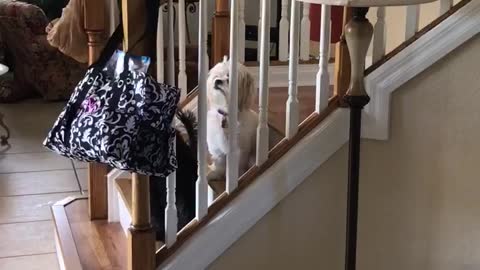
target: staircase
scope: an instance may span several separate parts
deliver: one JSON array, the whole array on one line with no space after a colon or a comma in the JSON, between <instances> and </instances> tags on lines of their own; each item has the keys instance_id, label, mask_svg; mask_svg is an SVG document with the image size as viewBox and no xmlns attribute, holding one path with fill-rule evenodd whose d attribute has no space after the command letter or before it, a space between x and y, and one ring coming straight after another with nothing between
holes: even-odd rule
<instances>
[{"instance_id":1,"label":"staircase","mask_svg":"<svg viewBox=\"0 0 480 270\"><path fill-rule=\"evenodd\" d=\"M320 52L320 59L314 66L321 66L315 85L303 85L289 89L288 85L278 86L272 81L267 89L259 83L259 96L268 96L268 102L261 98L254 108L266 119L267 133L266 158L237 179L228 179L238 185L236 189L226 190L226 181L208 182L208 193L199 193L196 204L207 204L209 209L200 209L200 214L180 231L176 232L176 226L166 226L166 235L174 235L166 243L156 242L156 250L149 250L142 246L132 246L132 238L145 236L140 233L136 235L134 211L149 198L133 197L132 174L112 169L108 174L92 180L105 184L107 211L105 218L93 219L91 214L99 209L93 208L88 196L67 198L51 207L55 223L58 257L62 269L140 269L150 270L148 264L142 266L138 261L148 262L152 255L157 269L204 269L264 215L268 212L336 151L347 142L349 117L341 101L349 81L350 65L344 41L336 45L335 60L331 62L328 51L329 44L324 40ZM384 140L388 139L390 97L397 88L469 39L480 31L480 2L475 0L464 0L453 6L451 1L442 1L439 17L422 29L415 28L415 24L406 24L405 33L410 33L403 44L386 54L385 39L386 35L384 10L377 10L378 14L373 42L373 64L366 71L366 87L373 101L365 108L364 116L363 137ZM180 106L197 112L199 102L206 102L198 96L203 87L197 87L187 95ZM259 65L260 73L265 71L262 65L276 68L263 60ZM91 197L103 195L90 187L89 192ZM406 17L419 14L418 10L410 8ZM223 20L226 14L218 12L214 20ZM347 8L343 25L349 18L351 12ZM205 76L204 69L199 65L200 76ZM295 60L294 56L290 62L295 69ZM199 44L199 50L205 50L204 44ZM200 162L201 167L207 164L205 160ZM199 33L206 35L206 27ZM293 108L298 114L288 113ZM91 43L94 52L97 43ZM174 197L174 191L170 190L169 195ZM205 124L200 116L200 126ZM199 144L204 139L200 135ZM299 45L293 42L290 47ZM94 5L101 4L91 0Z\"/></svg>"}]
</instances>

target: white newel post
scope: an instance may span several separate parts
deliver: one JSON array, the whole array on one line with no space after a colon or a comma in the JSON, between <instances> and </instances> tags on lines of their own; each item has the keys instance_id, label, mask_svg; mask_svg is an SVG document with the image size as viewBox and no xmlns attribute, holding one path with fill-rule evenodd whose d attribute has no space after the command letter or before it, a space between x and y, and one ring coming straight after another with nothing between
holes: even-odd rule
<instances>
[{"instance_id":1,"label":"white newel post","mask_svg":"<svg viewBox=\"0 0 480 270\"><path fill-rule=\"evenodd\" d=\"M157 66L157 81L161 83L165 82L165 75L164 47L164 42L163 15L163 6L162 4L159 8L158 19L157 31L156 44Z\"/></svg>"},{"instance_id":2,"label":"white newel post","mask_svg":"<svg viewBox=\"0 0 480 270\"><path fill-rule=\"evenodd\" d=\"M227 161L226 184L226 192L229 193L233 192L236 188L238 184L239 170L239 160L238 137L238 52L236 40L238 33L238 0L230 0L230 7L231 12L230 17L230 52L230 88L229 93L230 93L228 109L228 146Z\"/></svg>"},{"instance_id":3,"label":"white newel post","mask_svg":"<svg viewBox=\"0 0 480 270\"><path fill-rule=\"evenodd\" d=\"M201 220L207 215L208 209L208 184L206 174L207 176L207 97L206 93L207 87L208 64L207 47L207 0L200 0L199 7L199 42L198 55L199 59L198 64L199 73L198 78L199 85L198 96L198 104L197 108L198 112L198 179L196 183L196 216L197 220Z\"/></svg>"},{"instance_id":4,"label":"white newel post","mask_svg":"<svg viewBox=\"0 0 480 270\"><path fill-rule=\"evenodd\" d=\"M310 4L304 2L303 4L303 8L301 24L301 30L300 51L300 59L304 61L306 61L310 59L310 34L311 24L309 16L310 14Z\"/></svg>"},{"instance_id":5,"label":"white newel post","mask_svg":"<svg viewBox=\"0 0 480 270\"><path fill-rule=\"evenodd\" d=\"M316 101L315 110L318 114L328 106L328 102L330 89L330 81L328 68L330 52L329 53L331 38L331 7L327 5L322 5L321 12L320 46L319 51L319 70L317 74L316 81Z\"/></svg>"},{"instance_id":6,"label":"white newel post","mask_svg":"<svg viewBox=\"0 0 480 270\"><path fill-rule=\"evenodd\" d=\"M297 93L298 89L297 84L297 76L298 78L297 70L298 66L299 34L299 28L300 24L299 17L299 2L296 0L291 0L291 16L290 33L289 74L288 97L286 105L286 138L290 139L298 132L299 116L298 100Z\"/></svg>"},{"instance_id":7,"label":"white newel post","mask_svg":"<svg viewBox=\"0 0 480 270\"><path fill-rule=\"evenodd\" d=\"M179 54L179 65L178 82L178 86L181 90L181 96L180 100L182 101L186 98L187 92L187 87L186 60L186 19L185 0L178 0L178 24L179 42L178 46Z\"/></svg>"},{"instance_id":8,"label":"white newel post","mask_svg":"<svg viewBox=\"0 0 480 270\"><path fill-rule=\"evenodd\" d=\"M419 25L419 20L420 6L418 5L411 5L406 7L407 16L406 18L406 22L405 39L407 40L414 36L417 31L418 31Z\"/></svg>"},{"instance_id":9,"label":"white newel post","mask_svg":"<svg viewBox=\"0 0 480 270\"><path fill-rule=\"evenodd\" d=\"M373 63L377 62L378 61L385 55L386 49L386 43L385 20L385 7L378 7L377 12L377 21L374 26L373 47Z\"/></svg>"},{"instance_id":10,"label":"white newel post","mask_svg":"<svg viewBox=\"0 0 480 270\"><path fill-rule=\"evenodd\" d=\"M257 131L256 163L258 167L268 159L269 143L268 110L269 78L270 52L269 48L270 40L270 15L271 11L270 6L270 0L261 0L262 7L261 20L260 30L261 28L260 37L260 61L259 90L259 121Z\"/></svg>"},{"instance_id":11,"label":"white newel post","mask_svg":"<svg viewBox=\"0 0 480 270\"><path fill-rule=\"evenodd\" d=\"M245 36L246 31L245 14L245 0L238 0L240 8L239 9L239 19L238 40L238 54L240 64L245 62L245 41L246 43Z\"/></svg>"},{"instance_id":12,"label":"white newel post","mask_svg":"<svg viewBox=\"0 0 480 270\"><path fill-rule=\"evenodd\" d=\"M281 19L279 23L279 61L287 62L288 58L288 38L289 30L288 9L288 0L282 0L281 3Z\"/></svg>"}]
</instances>

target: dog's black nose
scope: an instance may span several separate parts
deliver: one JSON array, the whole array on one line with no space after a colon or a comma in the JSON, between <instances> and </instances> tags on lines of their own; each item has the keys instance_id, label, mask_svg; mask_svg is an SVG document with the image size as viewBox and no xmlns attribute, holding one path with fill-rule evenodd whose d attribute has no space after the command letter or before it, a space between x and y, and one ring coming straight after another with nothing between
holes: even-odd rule
<instances>
[{"instance_id":1,"label":"dog's black nose","mask_svg":"<svg viewBox=\"0 0 480 270\"><path fill-rule=\"evenodd\" d=\"M219 79L217 79L216 81L215 79L214 87L217 88L218 88L223 85L223 81Z\"/></svg>"}]
</instances>

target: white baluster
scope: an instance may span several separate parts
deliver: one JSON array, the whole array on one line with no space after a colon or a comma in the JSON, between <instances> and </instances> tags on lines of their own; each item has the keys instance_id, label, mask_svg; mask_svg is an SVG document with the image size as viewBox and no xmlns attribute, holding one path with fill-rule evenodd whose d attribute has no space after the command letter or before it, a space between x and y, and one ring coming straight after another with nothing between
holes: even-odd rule
<instances>
[{"instance_id":1,"label":"white baluster","mask_svg":"<svg viewBox=\"0 0 480 270\"><path fill-rule=\"evenodd\" d=\"M199 75L198 81L199 83L197 112L198 116L198 179L196 183L196 216L197 220L200 220L206 216L208 211L208 184L206 176L207 172L207 123L206 119L207 113L207 97L206 93L207 85L208 65L207 46L207 0L200 0L199 7L199 42L198 55L199 59L198 63Z\"/></svg>"},{"instance_id":2,"label":"white baluster","mask_svg":"<svg viewBox=\"0 0 480 270\"><path fill-rule=\"evenodd\" d=\"M161 83L165 83L164 70L164 64L165 66L164 57L164 39L163 18L163 6L162 4L159 8L158 18L157 33L156 41L157 69L157 81Z\"/></svg>"},{"instance_id":3,"label":"white baluster","mask_svg":"<svg viewBox=\"0 0 480 270\"><path fill-rule=\"evenodd\" d=\"M178 220L176 204L176 193L175 195L176 187L176 172L172 172L167 178L166 184L167 196L167 205L165 209L165 243L167 247L170 247L176 242L178 225ZM176 143L174 139L174 150L176 153ZM171 125L175 126L175 119Z\"/></svg>"},{"instance_id":4,"label":"white baluster","mask_svg":"<svg viewBox=\"0 0 480 270\"><path fill-rule=\"evenodd\" d=\"M176 172L172 172L167 178L166 184L167 194L167 205L165 211L165 243L167 247L171 247L176 241L178 219L176 205L176 198L175 194L176 184ZM169 85L175 85L174 68L174 27L173 0L169 0L168 5L168 16L169 38L169 46L168 61L169 65L168 80ZM176 153L176 140L174 140L174 150ZM175 119L172 123L172 126L175 126Z\"/></svg>"},{"instance_id":5,"label":"white baluster","mask_svg":"<svg viewBox=\"0 0 480 270\"><path fill-rule=\"evenodd\" d=\"M259 1L259 15L257 31L257 62L259 63L261 58L260 51L261 51L261 47L260 30L262 23L262 1Z\"/></svg>"},{"instance_id":6,"label":"white baluster","mask_svg":"<svg viewBox=\"0 0 480 270\"><path fill-rule=\"evenodd\" d=\"M330 55L329 48L330 50L331 34L331 7L327 5L322 5L321 12L320 46L319 51L319 70L317 74L316 81L316 103L315 110L318 114L328 106L328 102L330 90L330 81L328 67Z\"/></svg>"},{"instance_id":7,"label":"white baluster","mask_svg":"<svg viewBox=\"0 0 480 270\"><path fill-rule=\"evenodd\" d=\"M306 61L310 59L310 34L311 24L309 16L310 12L310 4L304 2L303 5L303 14L301 22L301 30L300 51L300 59Z\"/></svg>"},{"instance_id":8,"label":"white baluster","mask_svg":"<svg viewBox=\"0 0 480 270\"><path fill-rule=\"evenodd\" d=\"M291 17L290 32L289 75L289 79L288 98L286 106L286 138L290 139L296 134L298 130L299 118L299 113L297 93L298 89L297 84L297 76L298 78L297 70L298 66L299 34L299 28L300 24L299 19L299 3L295 0L291 0Z\"/></svg>"},{"instance_id":9,"label":"white baluster","mask_svg":"<svg viewBox=\"0 0 480 270\"><path fill-rule=\"evenodd\" d=\"M259 91L259 121L257 131L256 163L259 166L265 162L268 158L269 142L268 111L268 102L269 88L268 84L269 80L270 50L269 51L270 37L270 15L271 11L270 6L270 0L262 0L261 3L263 8L262 9L261 17L263 18L260 26L261 28L260 49L260 60Z\"/></svg>"},{"instance_id":10,"label":"white baluster","mask_svg":"<svg viewBox=\"0 0 480 270\"><path fill-rule=\"evenodd\" d=\"M442 15L450 10L453 5L453 0L440 0L440 15Z\"/></svg>"},{"instance_id":11,"label":"white baluster","mask_svg":"<svg viewBox=\"0 0 480 270\"><path fill-rule=\"evenodd\" d=\"M411 5L406 7L407 14L406 23L405 39L407 40L414 36L417 31L418 31L419 25L419 18L420 6L418 5Z\"/></svg>"},{"instance_id":12,"label":"white baluster","mask_svg":"<svg viewBox=\"0 0 480 270\"><path fill-rule=\"evenodd\" d=\"M238 52L236 40L238 33L238 0L230 0L230 7L231 12L230 17L230 74L229 78L230 82L228 112L228 146L227 161L226 184L226 192L230 193L235 190L238 184L239 164L238 133Z\"/></svg>"},{"instance_id":13,"label":"white baluster","mask_svg":"<svg viewBox=\"0 0 480 270\"><path fill-rule=\"evenodd\" d=\"M175 84L175 52L174 48L175 44L174 29L174 11L173 0L169 0L168 5L168 30L169 38L168 36L169 41L168 46L168 84L173 85Z\"/></svg>"},{"instance_id":14,"label":"white baluster","mask_svg":"<svg viewBox=\"0 0 480 270\"><path fill-rule=\"evenodd\" d=\"M385 55L386 49L386 43L385 20L385 7L378 7L377 12L377 21L375 24L374 28L373 47L373 63L377 62L378 61Z\"/></svg>"},{"instance_id":15,"label":"white baluster","mask_svg":"<svg viewBox=\"0 0 480 270\"><path fill-rule=\"evenodd\" d=\"M178 22L179 42L178 46L179 54L179 65L178 82L178 86L181 90L181 96L180 100L182 101L186 98L187 92L187 87L186 60L186 41L185 43L186 37L186 27L185 0L178 0Z\"/></svg>"},{"instance_id":16,"label":"white baluster","mask_svg":"<svg viewBox=\"0 0 480 270\"><path fill-rule=\"evenodd\" d=\"M289 31L288 10L288 0L282 0L281 3L281 19L279 23L279 61L284 61L284 62L288 60L288 35Z\"/></svg>"},{"instance_id":17,"label":"white baluster","mask_svg":"<svg viewBox=\"0 0 480 270\"><path fill-rule=\"evenodd\" d=\"M238 50L239 62L244 63L245 61L245 35L246 31L245 14L245 0L239 0L240 9L239 10L239 20L238 41Z\"/></svg>"}]
</instances>

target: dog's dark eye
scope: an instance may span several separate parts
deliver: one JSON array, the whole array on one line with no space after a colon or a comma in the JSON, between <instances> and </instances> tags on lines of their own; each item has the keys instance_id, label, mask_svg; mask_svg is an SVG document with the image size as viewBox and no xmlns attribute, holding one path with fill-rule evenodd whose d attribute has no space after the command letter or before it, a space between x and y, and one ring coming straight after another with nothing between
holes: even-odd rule
<instances>
[{"instance_id":1,"label":"dog's dark eye","mask_svg":"<svg viewBox=\"0 0 480 270\"><path fill-rule=\"evenodd\" d=\"M217 88L222 85L223 85L223 81L219 79L215 80L215 87Z\"/></svg>"}]
</instances>

